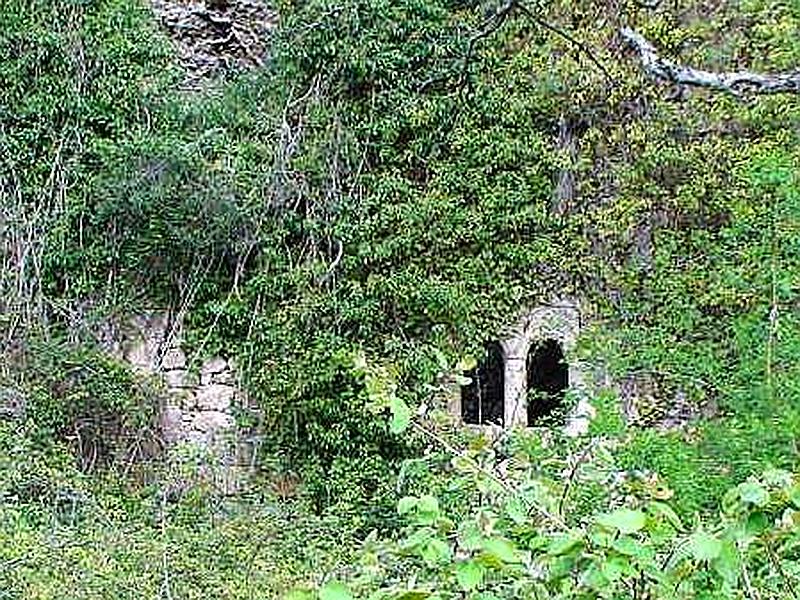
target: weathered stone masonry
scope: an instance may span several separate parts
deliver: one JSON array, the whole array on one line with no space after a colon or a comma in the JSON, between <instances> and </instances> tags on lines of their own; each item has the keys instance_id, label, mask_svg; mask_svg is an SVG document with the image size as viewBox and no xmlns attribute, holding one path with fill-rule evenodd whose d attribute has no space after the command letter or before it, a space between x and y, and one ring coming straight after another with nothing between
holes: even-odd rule
<instances>
[{"instance_id":1,"label":"weathered stone masonry","mask_svg":"<svg viewBox=\"0 0 800 600\"><path fill-rule=\"evenodd\" d=\"M123 327L111 350L143 374L159 376L163 379L166 389L160 413L161 433L166 444L170 446L185 444L214 455L214 462L222 466L229 480L235 471L253 467L257 451L258 436L237 426L237 413L242 412L257 414L238 382L234 362L221 357L211 357L193 368L181 345L182 332L180 323L163 310L136 317Z\"/></svg>"}]
</instances>

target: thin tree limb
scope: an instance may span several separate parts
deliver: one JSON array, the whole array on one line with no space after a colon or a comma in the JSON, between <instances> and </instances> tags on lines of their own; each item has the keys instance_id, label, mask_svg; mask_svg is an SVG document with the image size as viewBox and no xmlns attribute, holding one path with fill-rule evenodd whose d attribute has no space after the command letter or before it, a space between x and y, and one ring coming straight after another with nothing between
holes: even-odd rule
<instances>
[{"instance_id":1,"label":"thin tree limb","mask_svg":"<svg viewBox=\"0 0 800 600\"><path fill-rule=\"evenodd\" d=\"M608 70L589 47L583 42L573 36L569 33L541 18L519 0L515 0L514 5L517 9L533 22L544 29L559 36L577 48L577 50L585 55L599 70L612 86L617 86L617 82Z\"/></svg>"},{"instance_id":2,"label":"thin tree limb","mask_svg":"<svg viewBox=\"0 0 800 600\"><path fill-rule=\"evenodd\" d=\"M596 439L593 439L584 449L575 461L571 469L563 490L558 506L557 514L563 517L564 513L563 510L575 479L577 475L577 471L589 456L595 445Z\"/></svg>"},{"instance_id":3,"label":"thin tree limb","mask_svg":"<svg viewBox=\"0 0 800 600\"><path fill-rule=\"evenodd\" d=\"M780 558L776 555L773 549L769 543L765 543L765 547L770 560L775 567L781 578L784 587L794 600L798 600L798 594L794 584L780 562Z\"/></svg>"},{"instance_id":4,"label":"thin tree limb","mask_svg":"<svg viewBox=\"0 0 800 600\"><path fill-rule=\"evenodd\" d=\"M758 593L757 589L753 588L749 573L747 567L746 560L746 556L741 565L741 569L747 595L748 595L749 600L761 600L760 594Z\"/></svg>"},{"instance_id":5,"label":"thin tree limb","mask_svg":"<svg viewBox=\"0 0 800 600\"><path fill-rule=\"evenodd\" d=\"M341 260L343 256L343 246L342 242L338 240L333 240L338 246L337 253L331 264L329 266L323 276L318 279L318 285L323 285L330 279Z\"/></svg>"},{"instance_id":6,"label":"thin tree limb","mask_svg":"<svg viewBox=\"0 0 800 600\"><path fill-rule=\"evenodd\" d=\"M466 55L464 59L461 77L460 89L463 91L464 88L469 86L469 69L470 63L475 53L478 42L492 34L500 28L515 7L516 2L512 0L501 7L484 21L469 41Z\"/></svg>"}]
</instances>

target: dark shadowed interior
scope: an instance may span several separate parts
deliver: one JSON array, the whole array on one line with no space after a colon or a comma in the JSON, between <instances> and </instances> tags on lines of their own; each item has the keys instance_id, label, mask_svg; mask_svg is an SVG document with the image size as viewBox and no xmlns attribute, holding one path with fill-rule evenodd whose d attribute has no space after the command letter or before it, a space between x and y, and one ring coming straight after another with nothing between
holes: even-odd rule
<instances>
[{"instance_id":1,"label":"dark shadowed interior","mask_svg":"<svg viewBox=\"0 0 800 600\"><path fill-rule=\"evenodd\" d=\"M462 418L465 423L472 424L491 424L502 425L504 417L504 370L502 349L498 343L487 344L486 353L475 369L464 374L473 380L468 386L462 387Z\"/></svg>"},{"instance_id":2,"label":"dark shadowed interior","mask_svg":"<svg viewBox=\"0 0 800 600\"><path fill-rule=\"evenodd\" d=\"M535 344L530 349L527 360L528 386L528 425L535 425L541 418L552 414L555 409L561 404L569 384L568 369L561 346L557 341L548 339Z\"/></svg>"}]
</instances>

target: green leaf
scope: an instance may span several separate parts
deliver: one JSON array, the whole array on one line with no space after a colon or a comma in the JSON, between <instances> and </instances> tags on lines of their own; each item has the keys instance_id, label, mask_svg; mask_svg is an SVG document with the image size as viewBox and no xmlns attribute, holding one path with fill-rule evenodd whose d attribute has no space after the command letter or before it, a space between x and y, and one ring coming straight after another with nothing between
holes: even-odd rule
<instances>
[{"instance_id":1,"label":"green leaf","mask_svg":"<svg viewBox=\"0 0 800 600\"><path fill-rule=\"evenodd\" d=\"M528 518L528 512L521 499L517 496L513 496L505 503L504 512L515 525L521 525L527 522Z\"/></svg>"},{"instance_id":2,"label":"green leaf","mask_svg":"<svg viewBox=\"0 0 800 600\"><path fill-rule=\"evenodd\" d=\"M547 552L553 556L561 556L569 553L583 543L583 536L576 532L571 532L564 534L555 536L549 546Z\"/></svg>"},{"instance_id":3,"label":"green leaf","mask_svg":"<svg viewBox=\"0 0 800 600\"><path fill-rule=\"evenodd\" d=\"M733 487L724 494L721 501L722 512L727 515L736 515L741 506L739 498L739 492L737 488Z\"/></svg>"},{"instance_id":4,"label":"green leaf","mask_svg":"<svg viewBox=\"0 0 800 600\"><path fill-rule=\"evenodd\" d=\"M401 548L408 549L415 548L426 544L431 539L432 539L435 533L433 529L429 527L424 527L415 531L406 538L401 540Z\"/></svg>"},{"instance_id":5,"label":"green leaf","mask_svg":"<svg viewBox=\"0 0 800 600\"><path fill-rule=\"evenodd\" d=\"M466 550L473 551L480 549L482 546L483 538L480 529L476 523L472 521L465 521L459 526L458 537L458 542L461 548Z\"/></svg>"},{"instance_id":6,"label":"green leaf","mask_svg":"<svg viewBox=\"0 0 800 600\"><path fill-rule=\"evenodd\" d=\"M759 511L749 514L744 528L749 535L759 536L770 528L770 520L764 512Z\"/></svg>"},{"instance_id":7,"label":"green leaf","mask_svg":"<svg viewBox=\"0 0 800 600\"><path fill-rule=\"evenodd\" d=\"M292 590L283 596L283 600L312 600L316 597L311 591L299 589L295 589L297 590Z\"/></svg>"},{"instance_id":8,"label":"green leaf","mask_svg":"<svg viewBox=\"0 0 800 600\"><path fill-rule=\"evenodd\" d=\"M697 531L690 536L688 542L688 548L695 560L702 561L710 561L716 559L720 554L722 550L722 543L715 535L702 531Z\"/></svg>"},{"instance_id":9,"label":"green leaf","mask_svg":"<svg viewBox=\"0 0 800 600\"><path fill-rule=\"evenodd\" d=\"M648 506L653 514L664 517L673 527L675 530L680 531L683 529L683 525L677 513L667 504L663 502L653 501Z\"/></svg>"},{"instance_id":10,"label":"green leaf","mask_svg":"<svg viewBox=\"0 0 800 600\"><path fill-rule=\"evenodd\" d=\"M645 526L646 520L645 514L641 511L624 508L620 508L612 512L600 516L597 521L601 526L610 529L619 531L625 534L630 534L641 530Z\"/></svg>"},{"instance_id":11,"label":"green leaf","mask_svg":"<svg viewBox=\"0 0 800 600\"><path fill-rule=\"evenodd\" d=\"M458 362L456 366L456 370L464 372L470 371L476 368L478 363L476 357L469 355L464 357Z\"/></svg>"},{"instance_id":12,"label":"green leaf","mask_svg":"<svg viewBox=\"0 0 800 600\"><path fill-rule=\"evenodd\" d=\"M472 591L480 585L483 579L485 570L481 564L473 560L456 564L456 577L458 584L463 591Z\"/></svg>"},{"instance_id":13,"label":"green leaf","mask_svg":"<svg viewBox=\"0 0 800 600\"><path fill-rule=\"evenodd\" d=\"M319 600L355 600L345 585L339 582L328 582L324 587L319 590Z\"/></svg>"},{"instance_id":14,"label":"green leaf","mask_svg":"<svg viewBox=\"0 0 800 600\"><path fill-rule=\"evenodd\" d=\"M401 399L397 397L392 397L389 405L391 413L390 429L391 433L398 434L402 433L407 429L410 424L411 418L411 411L407 404Z\"/></svg>"},{"instance_id":15,"label":"green leaf","mask_svg":"<svg viewBox=\"0 0 800 600\"><path fill-rule=\"evenodd\" d=\"M612 548L621 554L634 557L641 559L647 559L652 557L652 551L645 545L630 537L624 536L613 541Z\"/></svg>"},{"instance_id":16,"label":"green leaf","mask_svg":"<svg viewBox=\"0 0 800 600\"><path fill-rule=\"evenodd\" d=\"M630 562L627 558L620 556L608 557L601 563L600 570L604 577L610 582L615 582L623 578L623 577L631 575L633 571Z\"/></svg>"},{"instance_id":17,"label":"green leaf","mask_svg":"<svg viewBox=\"0 0 800 600\"><path fill-rule=\"evenodd\" d=\"M433 352L436 358L438 365L441 370L446 371L448 368L449 361L446 355L442 350L438 348L434 348Z\"/></svg>"},{"instance_id":18,"label":"green leaf","mask_svg":"<svg viewBox=\"0 0 800 600\"><path fill-rule=\"evenodd\" d=\"M482 546L485 552L497 560L502 563L516 563L520 562L513 544L507 539L499 537L491 537L483 540Z\"/></svg>"},{"instance_id":19,"label":"green leaf","mask_svg":"<svg viewBox=\"0 0 800 600\"><path fill-rule=\"evenodd\" d=\"M417 521L422 524L430 524L434 523L440 514L439 504L437 499L431 495L425 495L419 498L416 506L417 512Z\"/></svg>"},{"instance_id":20,"label":"green leaf","mask_svg":"<svg viewBox=\"0 0 800 600\"><path fill-rule=\"evenodd\" d=\"M610 582L597 563L592 563L582 572L579 585L587 587L597 592L608 587Z\"/></svg>"},{"instance_id":21,"label":"green leaf","mask_svg":"<svg viewBox=\"0 0 800 600\"><path fill-rule=\"evenodd\" d=\"M397 510L399 515L404 515L410 512L415 509L418 503L418 498L411 496L407 496L400 499L397 506Z\"/></svg>"},{"instance_id":22,"label":"green leaf","mask_svg":"<svg viewBox=\"0 0 800 600\"><path fill-rule=\"evenodd\" d=\"M744 482L738 486L739 496L742 502L743 502L757 506L763 506L769 502L769 495L766 489L761 484L754 482Z\"/></svg>"},{"instance_id":23,"label":"green leaf","mask_svg":"<svg viewBox=\"0 0 800 600\"><path fill-rule=\"evenodd\" d=\"M439 503L436 497L432 495L428 494L423 496L419 498L417 506L421 512L437 514L438 516L439 510Z\"/></svg>"},{"instance_id":24,"label":"green leaf","mask_svg":"<svg viewBox=\"0 0 800 600\"><path fill-rule=\"evenodd\" d=\"M727 583L732 586L736 585L741 571L741 567L739 555L735 545L732 541L725 541L722 546L719 556L713 562L714 569L723 579Z\"/></svg>"},{"instance_id":25,"label":"green leaf","mask_svg":"<svg viewBox=\"0 0 800 600\"><path fill-rule=\"evenodd\" d=\"M797 508L800 509L800 486L794 486L789 490L788 494L790 502Z\"/></svg>"},{"instance_id":26,"label":"green leaf","mask_svg":"<svg viewBox=\"0 0 800 600\"><path fill-rule=\"evenodd\" d=\"M462 473L474 473L476 470L476 466L474 462L468 458L461 456L457 456L452 459L451 463L453 467L457 472Z\"/></svg>"},{"instance_id":27,"label":"green leaf","mask_svg":"<svg viewBox=\"0 0 800 600\"><path fill-rule=\"evenodd\" d=\"M420 556L431 566L444 563L449 561L452 555L452 550L449 544L442 540L437 538L435 538L428 541L429 542L420 548Z\"/></svg>"}]
</instances>

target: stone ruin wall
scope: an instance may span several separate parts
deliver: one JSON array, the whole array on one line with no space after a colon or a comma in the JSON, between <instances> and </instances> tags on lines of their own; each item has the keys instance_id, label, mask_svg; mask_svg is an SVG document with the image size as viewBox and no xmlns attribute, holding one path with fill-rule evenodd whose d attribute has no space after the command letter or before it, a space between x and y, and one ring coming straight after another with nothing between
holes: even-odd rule
<instances>
[{"instance_id":1,"label":"stone ruin wall","mask_svg":"<svg viewBox=\"0 0 800 600\"><path fill-rule=\"evenodd\" d=\"M153 12L171 41L184 76L179 88L189 91L198 91L231 74L240 73L263 66L268 59L270 37L278 21L278 14L267 0L151 0Z\"/></svg>"},{"instance_id":2,"label":"stone ruin wall","mask_svg":"<svg viewBox=\"0 0 800 600\"><path fill-rule=\"evenodd\" d=\"M208 464L217 467L225 489L235 488L245 473L254 470L257 458L259 437L256 432L239 426L236 418L243 414L257 419L258 413L240 386L234 361L217 356L201 361L195 366L182 348L182 330L180 322L163 310L135 317L119 329L109 348L114 355L128 363L142 375L159 377L163 380L165 392L159 414L161 434L166 445L173 448L182 446L206 455Z\"/></svg>"},{"instance_id":3,"label":"stone ruin wall","mask_svg":"<svg viewBox=\"0 0 800 600\"><path fill-rule=\"evenodd\" d=\"M193 364L181 346L182 334L180 322L165 311L137 316L118 330L109 349L144 375L160 377L164 382L165 392L160 412L160 430L167 447L186 446L207 454L207 462L220 467L226 478L233 480L255 469L261 437L256 427L248 429L238 425L237 416L246 415L249 421L258 422L258 409L250 403L239 382L234 361L217 356ZM505 427L526 425L527 379L527 359L530 348L543 339L553 339L559 342L568 358L573 351L582 327L582 309L577 301L561 299L526 311L501 339L504 365ZM639 417L638 405L655 406L658 393L649 383L651 378L631 374L613 382L604 368L582 363L573 359L569 363L569 391L576 396L576 403L567 415L563 431L571 437L586 434L596 411L589 400L598 389L611 388L618 392L624 417L629 424L654 426L660 429L679 428L701 416L710 417L714 412L691 406L682 389L663 398L669 408L661 418L645 424ZM461 416L460 389L453 391L450 409L457 418Z\"/></svg>"},{"instance_id":4,"label":"stone ruin wall","mask_svg":"<svg viewBox=\"0 0 800 600\"><path fill-rule=\"evenodd\" d=\"M577 301L567 298L560 298L525 311L503 334L499 341L502 352L504 386L503 390L504 412L504 427L527 426L527 389L528 383L527 362L529 350L539 342L549 339L557 341L568 357L574 348L581 330L582 308ZM597 372L588 365L570 359L568 364L569 374L569 392L577 396L576 404L567 416L563 431L569 436L578 436L586 433L596 412L589 400L593 390L603 384L608 384L605 372ZM448 409L457 419L461 419L461 387L453 389Z\"/></svg>"},{"instance_id":5,"label":"stone ruin wall","mask_svg":"<svg viewBox=\"0 0 800 600\"><path fill-rule=\"evenodd\" d=\"M527 421L527 362L529 350L537 343L549 339L557 341L568 356L575 346L581 327L581 308L576 301L569 299L557 299L550 303L541 305L527 312L507 334L501 342L505 366L505 423L512 425L525 425ZM587 371L587 366L570 360L568 365L569 373L569 388L572 393L578 395L578 402L568 416L564 431L570 435L580 435L586 432L595 413L594 409L589 402L587 386L592 377Z\"/></svg>"}]
</instances>

